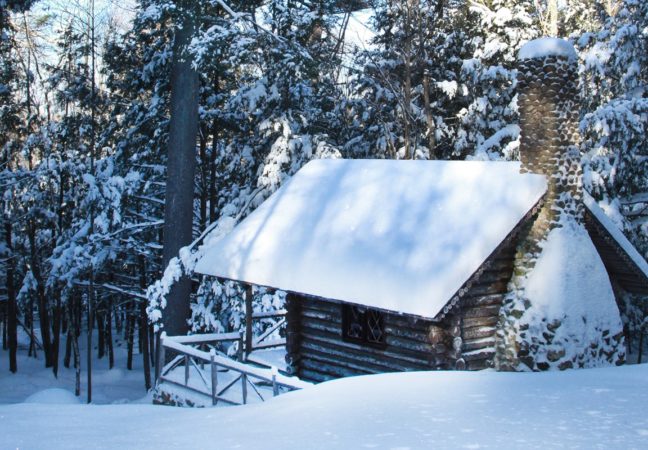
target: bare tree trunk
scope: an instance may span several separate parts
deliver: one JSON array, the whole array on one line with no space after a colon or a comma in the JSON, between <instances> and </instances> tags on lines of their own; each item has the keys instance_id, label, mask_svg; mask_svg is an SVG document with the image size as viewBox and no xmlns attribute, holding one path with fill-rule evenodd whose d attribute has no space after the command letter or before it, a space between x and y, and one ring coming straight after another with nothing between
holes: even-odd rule
<instances>
[{"instance_id":1,"label":"bare tree trunk","mask_svg":"<svg viewBox=\"0 0 648 450\"><path fill-rule=\"evenodd\" d=\"M7 295L7 321L6 325L7 329L9 349L9 367L11 372L14 373L17 371L17 313L16 294L14 284L15 261L13 253L12 236L12 224L8 219L5 223L5 239L6 245L10 253L7 263L6 283Z\"/></svg>"},{"instance_id":2,"label":"bare tree trunk","mask_svg":"<svg viewBox=\"0 0 648 450\"><path fill-rule=\"evenodd\" d=\"M112 333L112 301L108 300L107 310L105 316L106 320L105 324L106 336L105 341L106 341L109 363L109 369L112 369L114 366L114 353Z\"/></svg>"},{"instance_id":3,"label":"bare tree trunk","mask_svg":"<svg viewBox=\"0 0 648 450\"><path fill-rule=\"evenodd\" d=\"M133 305L131 301L126 318L126 324L127 346L127 369L132 370L133 355L134 345L134 331L135 323L133 311Z\"/></svg>"},{"instance_id":4,"label":"bare tree trunk","mask_svg":"<svg viewBox=\"0 0 648 450\"><path fill-rule=\"evenodd\" d=\"M45 359L45 366L49 368L53 366L49 311L43 278L42 276L36 240L36 227L30 218L28 228L28 237L30 248L31 271L36 282L36 291L42 343Z\"/></svg>"},{"instance_id":5,"label":"bare tree trunk","mask_svg":"<svg viewBox=\"0 0 648 450\"><path fill-rule=\"evenodd\" d=\"M173 51L173 58L171 78L171 110L168 152L164 234L163 267L166 267L171 259L177 256L180 249L192 241L193 205L196 143L198 123L199 77L192 65L192 57L186 50L192 38L195 28L195 14L191 14L189 9L194 3L188 0L177 0L176 5L180 8L181 22L176 29ZM190 316L190 304L191 282L188 277L184 276L172 286L167 299L167 306L163 316L164 329L170 335L182 335L188 331L187 320Z\"/></svg>"},{"instance_id":6,"label":"bare tree trunk","mask_svg":"<svg viewBox=\"0 0 648 450\"><path fill-rule=\"evenodd\" d=\"M58 376L59 362L59 356L60 340L61 330L62 312L60 292L54 292L55 298L55 304L53 316L53 331L52 354L53 372L56 378Z\"/></svg>"},{"instance_id":7,"label":"bare tree trunk","mask_svg":"<svg viewBox=\"0 0 648 450\"><path fill-rule=\"evenodd\" d=\"M96 315L97 329L98 333L98 337L97 341L98 351L97 355L98 359L102 359L105 355L105 313L97 311Z\"/></svg>"}]
</instances>

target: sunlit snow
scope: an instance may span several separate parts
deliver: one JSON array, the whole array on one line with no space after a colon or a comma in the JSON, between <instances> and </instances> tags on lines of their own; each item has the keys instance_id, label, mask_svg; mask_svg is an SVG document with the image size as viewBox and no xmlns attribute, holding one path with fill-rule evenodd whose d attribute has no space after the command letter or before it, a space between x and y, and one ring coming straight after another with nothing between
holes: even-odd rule
<instances>
[{"instance_id":1,"label":"sunlit snow","mask_svg":"<svg viewBox=\"0 0 648 450\"><path fill-rule=\"evenodd\" d=\"M318 160L309 163L287 183L230 233L211 247L196 268L197 272L298 292L433 318L537 202L546 190L545 178L539 175L519 173L519 163L466 161Z\"/></svg>"}]
</instances>

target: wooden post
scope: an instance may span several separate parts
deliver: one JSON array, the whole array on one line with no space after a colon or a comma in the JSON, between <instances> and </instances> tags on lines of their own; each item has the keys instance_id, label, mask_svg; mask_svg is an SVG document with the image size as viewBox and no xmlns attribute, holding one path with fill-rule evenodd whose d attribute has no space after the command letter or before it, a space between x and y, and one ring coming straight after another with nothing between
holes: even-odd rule
<instances>
[{"instance_id":1,"label":"wooden post","mask_svg":"<svg viewBox=\"0 0 648 450\"><path fill-rule=\"evenodd\" d=\"M238 347L237 352L237 360L239 361L243 361L245 356L244 349L243 331L239 331Z\"/></svg>"},{"instance_id":2,"label":"wooden post","mask_svg":"<svg viewBox=\"0 0 648 450\"><path fill-rule=\"evenodd\" d=\"M253 310L252 299L252 285L246 285L245 298L245 308L246 324L245 347L245 360L247 360L247 356L253 351L253 331L252 314Z\"/></svg>"},{"instance_id":3,"label":"wooden post","mask_svg":"<svg viewBox=\"0 0 648 450\"><path fill-rule=\"evenodd\" d=\"M275 397L279 394L278 390L278 386L276 382L278 371L277 367L273 366L272 366L271 370L272 378L272 382L273 396L275 396Z\"/></svg>"},{"instance_id":4,"label":"wooden post","mask_svg":"<svg viewBox=\"0 0 648 450\"><path fill-rule=\"evenodd\" d=\"M217 387L218 383L217 378L217 368L215 362L215 358L216 354L214 349L211 349L210 352L211 377L211 384L212 404L214 407L217 403Z\"/></svg>"},{"instance_id":5,"label":"wooden post","mask_svg":"<svg viewBox=\"0 0 648 450\"><path fill-rule=\"evenodd\" d=\"M166 332L162 332L159 338L157 347L156 368L156 379L158 382L162 374L162 368L164 364L165 354L164 344L164 340L166 337Z\"/></svg>"},{"instance_id":6,"label":"wooden post","mask_svg":"<svg viewBox=\"0 0 648 450\"><path fill-rule=\"evenodd\" d=\"M642 360L643 347L643 343L645 330L645 326L641 326L640 329L639 343L638 356L637 364L641 364Z\"/></svg>"},{"instance_id":7,"label":"wooden post","mask_svg":"<svg viewBox=\"0 0 648 450\"><path fill-rule=\"evenodd\" d=\"M242 384L242 394L243 404L247 404L247 375L244 373L243 372L241 376Z\"/></svg>"},{"instance_id":8,"label":"wooden post","mask_svg":"<svg viewBox=\"0 0 648 450\"><path fill-rule=\"evenodd\" d=\"M190 360L188 355L185 355L184 358L185 369L184 373L185 377L185 386L189 385L188 384L189 376L190 363Z\"/></svg>"}]
</instances>

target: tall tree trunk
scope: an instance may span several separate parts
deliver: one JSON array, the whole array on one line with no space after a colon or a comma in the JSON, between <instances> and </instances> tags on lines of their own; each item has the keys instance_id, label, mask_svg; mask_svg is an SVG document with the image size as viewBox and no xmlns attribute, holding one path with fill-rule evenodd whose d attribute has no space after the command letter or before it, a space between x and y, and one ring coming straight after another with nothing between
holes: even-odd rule
<instances>
[{"instance_id":1,"label":"tall tree trunk","mask_svg":"<svg viewBox=\"0 0 648 450\"><path fill-rule=\"evenodd\" d=\"M9 259L7 263L6 281L7 297L7 322L6 324L8 336L9 352L9 367L11 372L15 373L17 370L17 312L16 295L14 283L15 261L13 253L12 238L12 225L10 221L5 221L5 240L7 248L10 252Z\"/></svg>"},{"instance_id":2,"label":"tall tree trunk","mask_svg":"<svg viewBox=\"0 0 648 450\"><path fill-rule=\"evenodd\" d=\"M171 259L177 256L180 249L192 241L193 203L196 146L198 126L199 76L192 66L192 57L186 50L194 33L195 27L195 14L191 14L188 10L194 3L188 0L177 0L176 4L181 12L180 26L176 28L173 50L173 57L171 79L171 113L168 152L164 234L163 267L166 267ZM190 304L191 282L188 277L184 276L173 285L168 296L166 309L163 315L164 330L170 335L182 335L188 331L187 320L190 316Z\"/></svg>"},{"instance_id":3,"label":"tall tree trunk","mask_svg":"<svg viewBox=\"0 0 648 450\"><path fill-rule=\"evenodd\" d=\"M151 388L150 359L149 356L148 317L146 310L146 302L140 302L140 341L142 345L143 352L142 353L145 387L147 391ZM146 266L146 262L144 255L140 255L139 258L140 280L140 288L144 290L147 286Z\"/></svg>"},{"instance_id":4,"label":"tall tree trunk","mask_svg":"<svg viewBox=\"0 0 648 450\"><path fill-rule=\"evenodd\" d=\"M50 325L49 315L49 311L41 269L36 240L36 227L30 218L28 228L28 237L30 248L31 271L36 282L36 290L42 343L45 359L45 367L52 367L53 363L52 356L52 349Z\"/></svg>"},{"instance_id":5,"label":"tall tree trunk","mask_svg":"<svg viewBox=\"0 0 648 450\"><path fill-rule=\"evenodd\" d=\"M111 299L109 299L105 316L106 321L105 324L105 332L106 336L105 340L107 348L109 363L109 369L112 369L114 366L114 351L112 333L112 312L113 308Z\"/></svg>"},{"instance_id":6,"label":"tall tree trunk","mask_svg":"<svg viewBox=\"0 0 648 450\"><path fill-rule=\"evenodd\" d=\"M54 292L55 298L55 305L53 315L53 331L52 354L53 372L56 378L58 376L59 360L60 337L61 333L61 329L62 313L60 292Z\"/></svg>"}]
</instances>

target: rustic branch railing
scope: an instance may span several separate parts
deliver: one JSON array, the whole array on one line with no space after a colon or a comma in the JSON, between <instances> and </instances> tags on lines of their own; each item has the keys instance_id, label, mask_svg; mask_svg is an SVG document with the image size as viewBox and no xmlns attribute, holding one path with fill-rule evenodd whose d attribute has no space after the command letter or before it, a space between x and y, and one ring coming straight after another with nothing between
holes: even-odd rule
<instances>
[{"instance_id":1,"label":"rustic branch railing","mask_svg":"<svg viewBox=\"0 0 648 450\"><path fill-rule=\"evenodd\" d=\"M286 324L286 309L266 312L253 312L252 298L253 298L251 286L248 285L245 294L245 317L246 328L245 337L245 353L246 357L256 350L260 350L285 346L286 342L285 338L277 339L270 341L267 340L272 334ZM253 337L253 322L269 318L281 318L278 322L268 329L258 337Z\"/></svg>"},{"instance_id":2,"label":"rustic branch railing","mask_svg":"<svg viewBox=\"0 0 648 450\"><path fill-rule=\"evenodd\" d=\"M272 386L273 397L278 395L282 389L288 391L299 389L312 385L301 380L282 375L274 368L270 370L253 367L243 363L218 354L214 348L207 352L191 346L196 345L200 346L210 344L229 341L239 341L239 349L242 349L242 334L236 333L170 337L162 333L158 350L156 367L158 384L165 383L180 386L188 390L211 398L212 404L216 405L219 401L234 405L246 404L248 400L248 386L252 389L261 401L265 400L255 383ZM223 395L240 382L241 389L241 403ZM184 363L184 380L179 380L171 375L173 371ZM190 374L193 372L197 373L200 380L198 386L190 384ZM167 351L177 353L163 368L161 363L167 360ZM219 374L227 375L224 387L219 389ZM205 364L209 364L209 376L203 372Z\"/></svg>"}]
</instances>

